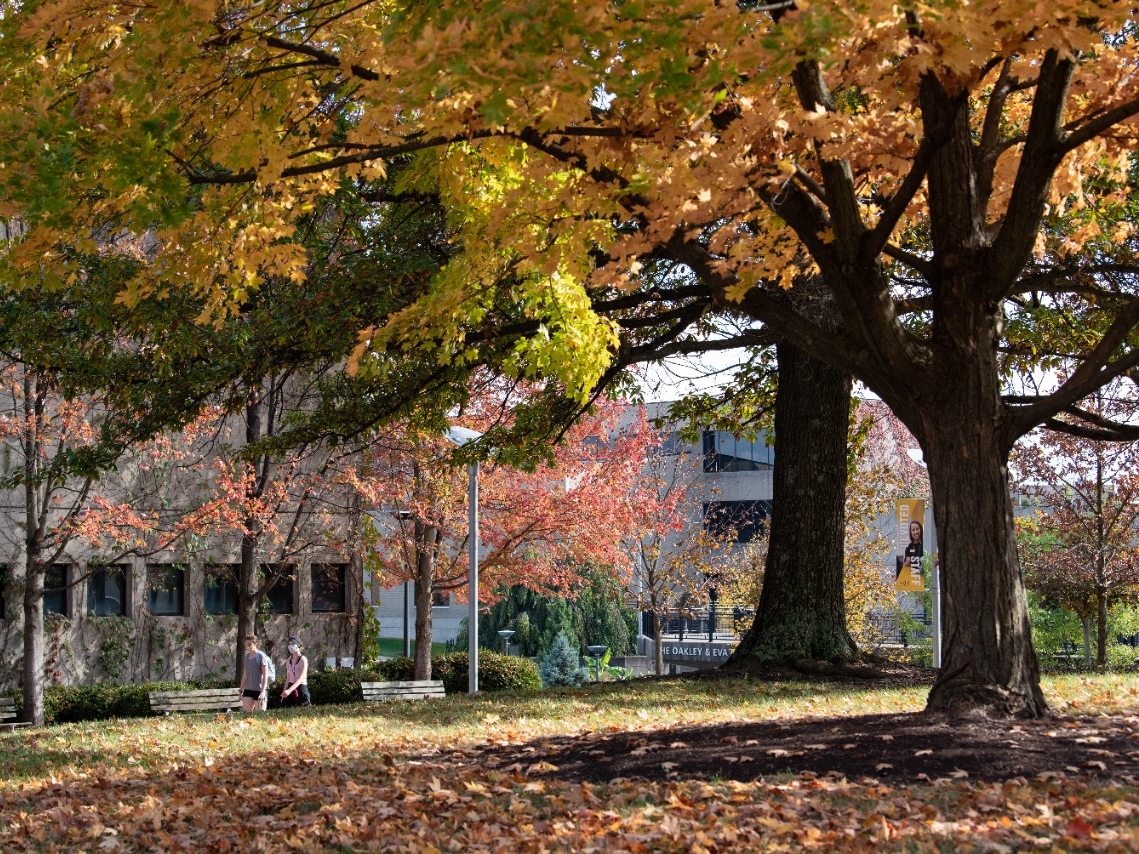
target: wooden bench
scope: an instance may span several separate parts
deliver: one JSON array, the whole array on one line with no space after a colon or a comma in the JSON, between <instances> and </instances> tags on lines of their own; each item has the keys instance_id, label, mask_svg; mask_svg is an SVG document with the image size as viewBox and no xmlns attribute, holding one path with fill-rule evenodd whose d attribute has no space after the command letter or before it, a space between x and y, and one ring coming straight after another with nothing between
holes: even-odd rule
<instances>
[{"instance_id":1,"label":"wooden bench","mask_svg":"<svg viewBox=\"0 0 1139 854\"><path fill-rule=\"evenodd\" d=\"M17 728L26 727L30 726L30 723L16 721L15 700L10 697L0 697L0 730L4 731L13 730Z\"/></svg>"},{"instance_id":2,"label":"wooden bench","mask_svg":"<svg viewBox=\"0 0 1139 854\"><path fill-rule=\"evenodd\" d=\"M395 700L420 700L437 697L444 697L445 693L442 680L415 680L411 681L361 682L361 688L364 700L368 702L377 702Z\"/></svg>"},{"instance_id":3,"label":"wooden bench","mask_svg":"<svg viewBox=\"0 0 1139 854\"><path fill-rule=\"evenodd\" d=\"M149 699L151 710L156 713L167 714L174 712L223 711L241 709L241 691L235 687L218 689L193 689L173 691L149 691Z\"/></svg>"}]
</instances>

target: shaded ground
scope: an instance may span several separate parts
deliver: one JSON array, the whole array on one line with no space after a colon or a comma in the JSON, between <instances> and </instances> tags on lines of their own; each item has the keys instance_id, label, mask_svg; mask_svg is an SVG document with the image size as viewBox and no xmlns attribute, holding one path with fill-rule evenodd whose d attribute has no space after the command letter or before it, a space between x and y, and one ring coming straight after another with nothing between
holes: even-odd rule
<instances>
[{"instance_id":1,"label":"shaded ground","mask_svg":"<svg viewBox=\"0 0 1139 854\"><path fill-rule=\"evenodd\" d=\"M1139 783L1139 715L1079 717L1057 715L1043 720L1015 721L964 720L917 713L816 718L674 727L657 731L603 733L538 740L516 749L495 745L465 758L483 767L569 781L605 782L623 778L640 778L656 781L687 779L751 781L776 775L839 775L851 780L871 778L890 784L947 778L993 782L1077 775L1129 784ZM894 668L871 684L889 687L929 683L930 672ZM786 670L770 674L782 681L795 677ZM867 681L851 683L865 690Z\"/></svg>"}]
</instances>

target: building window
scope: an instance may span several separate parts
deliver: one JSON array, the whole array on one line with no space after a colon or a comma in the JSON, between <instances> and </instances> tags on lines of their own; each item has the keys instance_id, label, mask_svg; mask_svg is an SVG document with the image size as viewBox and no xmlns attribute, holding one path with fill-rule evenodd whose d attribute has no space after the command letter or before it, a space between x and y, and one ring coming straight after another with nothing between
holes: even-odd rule
<instances>
[{"instance_id":1,"label":"building window","mask_svg":"<svg viewBox=\"0 0 1139 854\"><path fill-rule=\"evenodd\" d=\"M766 443L765 437L762 433L753 441L745 439L738 439L726 431L704 430L703 438L704 472L738 472L771 470L774 465L774 448Z\"/></svg>"},{"instance_id":2,"label":"building window","mask_svg":"<svg viewBox=\"0 0 1139 854\"><path fill-rule=\"evenodd\" d=\"M147 609L152 615L169 616L182 616L184 612L184 570L182 566L170 564L152 564L147 566Z\"/></svg>"},{"instance_id":3,"label":"building window","mask_svg":"<svg viewBox=\"0 0 1139 854\"><path fill-rule=\"evenodd\" d=\"M267 575L278 571L279 575L267 592L266 596L267 610L273 614L294 614L294 590L295 568L290 565L286 566L270 565L262 568Z\"/></svg>"},{"instance_id":4,"label":"building window","mask_svg":"<svg viewBox=\"0 0 1139 854\"><path fill-rule=\"evenodd\" d=\"M451 595L449 591L445 591L433 587L432 592L432 607L449 607L451 603Z\"/></svg>"},{"instance_id":5,"label":"building window","mask_svg":"<svg viewBox=\"0 0 1139 854\"><path fill-rule=\"evenodd\" d=\"M684 445L679 431L671 431L664 434L659 447L659 454L662 456L678 456L683 452Z\"/></svg>"},{"instance_id":6,"label":"building window","mask_svg":"<svg viewBox=\"0 0 1139 854\"><path fill-rule=\"evenodd\" d=\"M45 614L58 614L66 616L68 612L67 606L68 564L54 564L46 569L44 581L43 610Z\"/></svg>"},{"instance_id":7,"label":"building window","mask_svg":"<svg viewBox=\"0 0 1139 854\"><path fill-rule=\"evenodd\" d=\"M770 515L772 502L768 500L711 501L704 504L704 529L714 536L729 539L736 543L746 543L764 535L766 528L766 520Z\"/></svg>"},{"instance_id":8,"label":"building window","mask_svg":"<svg viewBox=\"0 0 1139 854\"><path fill-rule=\"evenodd\" d=\"M9 574L9 568L7 564L0 564L0 620L4 620L9 619L7 596L8 596Z\"/></svg>"},{"instance_id":9,"label":"building window","mask_svg":"<svg viewBox=\"0 0 1139 854\"><path fill-rule=\"evenodd\" d=\"M87 614L94 616L126 616L128 612L127 599L127 572L124 566L105 566L89 570L87 581Z\"/></svg>"},{"instance_id":10,"label":"building window","mask_svg":"<svg viewBox=\"0 0 1139 854\"><path fill-rule=\"evenodd\" d=\"M205 568L204 598L203 602L206 613L213 615L237 614L239 591L238 580L239 564L229 565L210 565Z\"/></svg>"},{"instance_id":11,"label":"building window","mask_svg":"<svg viewBox=\"0 0 1139 854\"><path fill-rule=\"evenodd\" d=\"M311 567L311 599L313 612L342 612L346 610L345 597L346 564L327 564L313 563Z\"/></svg>"}]
</instances>

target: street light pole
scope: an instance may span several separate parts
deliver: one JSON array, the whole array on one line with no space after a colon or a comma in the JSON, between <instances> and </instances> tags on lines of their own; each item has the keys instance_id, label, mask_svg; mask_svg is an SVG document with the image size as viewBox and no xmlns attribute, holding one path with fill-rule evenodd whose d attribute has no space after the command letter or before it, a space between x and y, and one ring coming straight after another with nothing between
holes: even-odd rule
<instances>
[{"instance_id":1,"label":"street light pole","mask_svg":"<svg viewBox=\"0 0 1139 854\"><path fill-rule=\"evenodd\" d=\"M468 623L468 693L473 694L478 692L478 581L479 557L478 490L479 463L475 461L468 465L469 483L468 501L469 505L469 600ZM466 428L453 426L448 429L446 436L449 441L460 447L481 438L482 433Z\"/></svg>"},{"instance_id":2,"label":"street light pole","mask_svg":"<svg viewBox=\"0 0 1139 854\"><path fill-rule=\"evenodd\" d=\"M478 692L478 583L479 561L478 479L479 467L478 462L469 464L469 602L468 625L468 692L473 695Z\"/></svg>"}]
</instances>

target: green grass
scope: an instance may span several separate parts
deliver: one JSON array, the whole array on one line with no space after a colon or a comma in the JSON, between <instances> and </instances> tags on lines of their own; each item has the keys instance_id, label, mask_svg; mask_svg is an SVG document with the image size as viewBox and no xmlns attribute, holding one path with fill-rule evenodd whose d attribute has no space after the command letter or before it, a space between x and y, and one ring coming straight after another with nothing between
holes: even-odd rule
<instances>
[{"instance_id":1,"label":"green grass","mask_svg":"<svg viewBox=\"0 0 1139 854\"><path fill-rule=\"evenodd\" d=\"M378 647L379 655L386 658L402 656L404 651L403 638L378 638ZM432 643L432 655L439 655L445 654L450 651L445 643ZM416 644L413 638L411 642L412 655L414 655Z\"/></svg>"}]
</instances>

